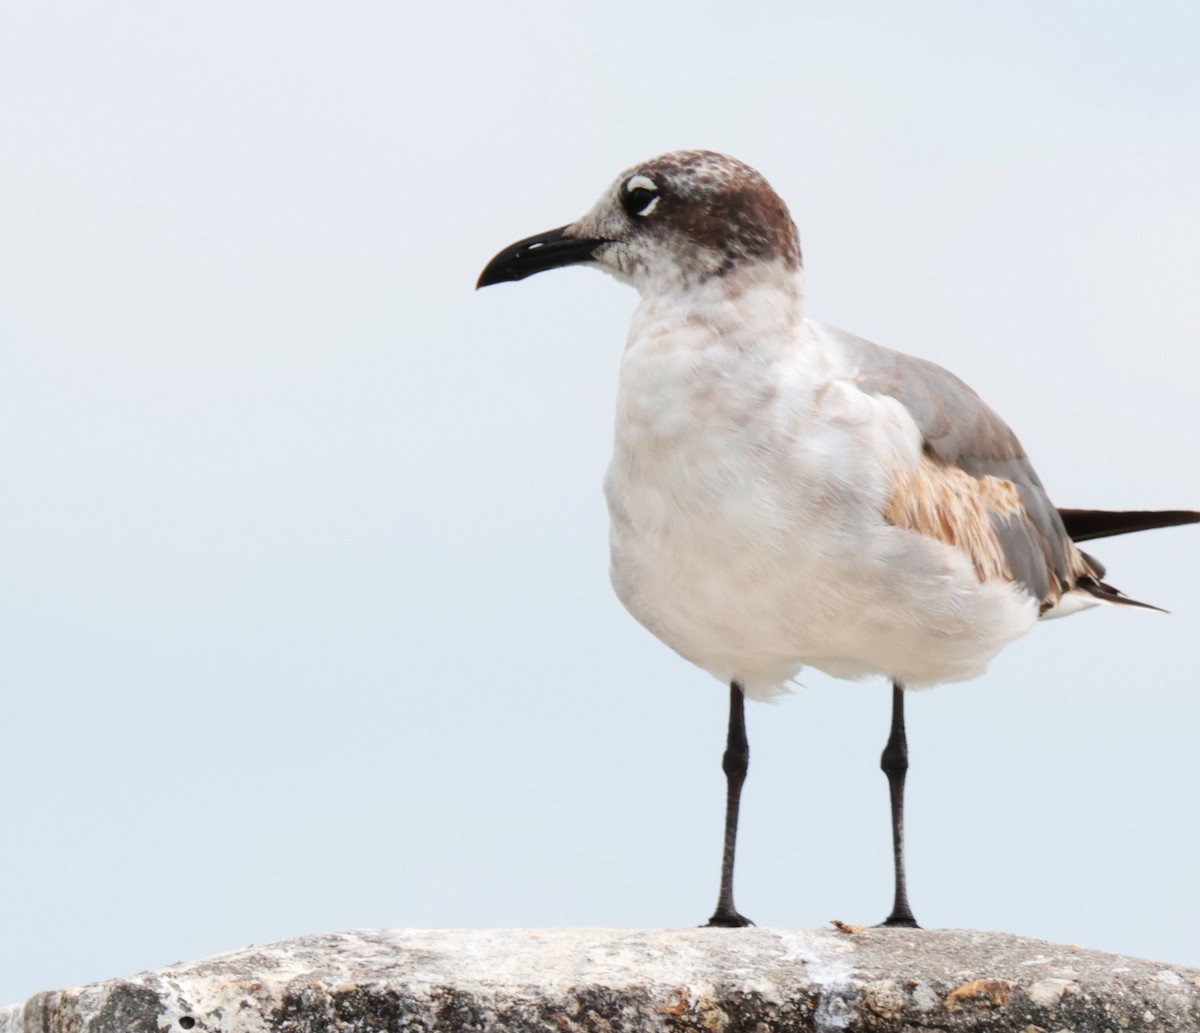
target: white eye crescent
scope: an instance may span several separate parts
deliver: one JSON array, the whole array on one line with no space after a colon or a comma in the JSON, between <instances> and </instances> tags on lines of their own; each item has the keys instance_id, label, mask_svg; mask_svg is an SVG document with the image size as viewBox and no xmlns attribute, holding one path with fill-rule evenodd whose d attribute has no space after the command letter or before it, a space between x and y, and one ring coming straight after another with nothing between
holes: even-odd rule
<instances>
[{"instance_id":1,"label":"white eye crescent","mask_svg":"<svg viewBox=\"0 0 1200 1033\"><path fill-rule=\"evenodd\" d=\"M632 177L625 183L622 203L628 213L640 217L645 217L651 215L658 205L660 200L659 189L656 183L647 176L639 174Z\"/></svg>"}]
</instances>

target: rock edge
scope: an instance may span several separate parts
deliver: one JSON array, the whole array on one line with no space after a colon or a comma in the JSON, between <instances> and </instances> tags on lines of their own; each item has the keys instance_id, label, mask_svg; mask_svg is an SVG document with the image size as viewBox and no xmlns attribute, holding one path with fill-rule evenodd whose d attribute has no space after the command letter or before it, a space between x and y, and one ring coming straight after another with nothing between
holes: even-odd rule
<instances>
[{"instance_id":1,"label":"rock edge","mask_svg":"<svg viewBox=\"0 0 1200 1033\"><path fill-rule=\"evenodd\" d=\"M681 1031L728 1033L784 1031L923 1033L976 1030L1040 1033L1148 1031L1182 1033L1200 1032L1200 971L1005 935L970 931L705 929L664 931L554 929L550 930L355 931L288 940L78 988L36 994L23 1004L0 1010L0 1033L362 1033L492 1031L499 1033Z\"/></svg>"}]
</instances>

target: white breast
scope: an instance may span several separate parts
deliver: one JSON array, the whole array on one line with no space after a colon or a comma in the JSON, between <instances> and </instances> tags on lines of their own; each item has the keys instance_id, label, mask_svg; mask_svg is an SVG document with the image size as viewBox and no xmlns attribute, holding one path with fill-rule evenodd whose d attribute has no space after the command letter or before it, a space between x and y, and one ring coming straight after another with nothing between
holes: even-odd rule
<instances>
[{"instance_id":1,"label":"white breast","mask_svg":"<svg viewBox=\"0 0 1200 1033\"><path fill-rule=\"evenodd\" d=\"M798 300L766 287L741 293L735 306L727 296L646 299L638 309L621 366L614 453L605 486L611 515L612 579L619 598L636 618L673 649L723 681L739 680L749 695L764 697L781 690L806 663L846 678L880 672L913 685L977 675L999 648L1032 625L1037 606L1005 583L980 584L969 562L944 544L887 525L882 518L896 464L916 464L921 437L900 403L861 393L833 338L799 317Z\"/></svg>"}]
</instances>

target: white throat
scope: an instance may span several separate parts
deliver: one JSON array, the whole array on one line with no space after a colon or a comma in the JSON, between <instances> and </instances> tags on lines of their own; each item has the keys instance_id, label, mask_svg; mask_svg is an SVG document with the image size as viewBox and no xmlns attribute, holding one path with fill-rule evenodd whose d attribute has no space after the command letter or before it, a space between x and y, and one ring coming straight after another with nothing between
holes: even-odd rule
<instances>
[{"instance_id":1,"label":"white throat","mask_svg":"<svg viewBox=\"0 0 1200 1033\"><path fill-rule=\"evenodd\" d=\"M803 271L790 268L782 261L743 263L725 275L709 277L700 282L688 283L670 279L652 280L640 286L642 297L633 315L626 347L668 345L675 352L690 349L706 351L716 347L735 354L771 348L771 341L790 342L803 319L804 284Z\"/></svg>"}]
</instances>

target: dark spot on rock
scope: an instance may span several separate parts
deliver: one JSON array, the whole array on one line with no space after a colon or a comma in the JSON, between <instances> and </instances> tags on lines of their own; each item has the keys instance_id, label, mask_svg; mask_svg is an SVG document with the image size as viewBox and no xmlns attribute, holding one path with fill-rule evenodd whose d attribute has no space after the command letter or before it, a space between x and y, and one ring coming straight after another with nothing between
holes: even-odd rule
<instances>
[{"instance_id":1,"label":"dark spot on rock","mask_svg":"<svg viewBox=\"0 0 1200 1033\"><path fill-rule=\"evenodd\" d=\"M195 1019L191 1016L182 1016L179 1020L179 1025L185 1029L192 1029L195 1025Z\"/></svg>"},{"instance_id":2,"label":"dark spot on rock","mask_svg":"<svg viewBox=\"0 0 1200 1033\"><path fill-rule=\"evenodd\" d=\"M110 984L108 991L87 1028L96 1033L159 1033L159 1017L163 1011L158 995L154 990L139 983L121 980Z\"/></svg>"}]
</instances>

